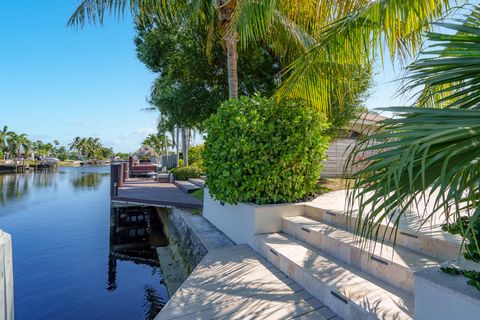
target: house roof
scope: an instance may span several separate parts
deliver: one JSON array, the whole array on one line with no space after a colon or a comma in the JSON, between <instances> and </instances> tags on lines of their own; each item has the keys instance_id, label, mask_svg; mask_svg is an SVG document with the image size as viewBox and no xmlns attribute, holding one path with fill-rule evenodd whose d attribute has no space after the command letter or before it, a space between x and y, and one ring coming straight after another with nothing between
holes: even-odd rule
<instances>
[{"instance_id":1,"label":"house roof","mask_svg":"<svg viewBox=\"0 0 480 320\"><path fill-rule=\"evenodd\" d=\"M359 120L364 120L374 122L379 122L384 120L387 119L387 118L378 114L368 112L370 113L361 113L358 119Z\"/></svg>"}]
</instances>

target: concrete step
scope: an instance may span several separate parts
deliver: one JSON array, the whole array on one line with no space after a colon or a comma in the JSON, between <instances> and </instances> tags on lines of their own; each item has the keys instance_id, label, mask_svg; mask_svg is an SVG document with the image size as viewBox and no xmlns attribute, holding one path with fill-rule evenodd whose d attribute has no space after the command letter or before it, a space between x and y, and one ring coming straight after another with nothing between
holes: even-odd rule
<instances>
[{"instance_id":1,"label":"concrete step","mask_svg":"<svg viewBox=\"0 0 480 320\"><path fill-rule=\"evenodd\" d=\"M400 290L353 267L295 238L282 233L256 235L256 242L257 250L276 266L331 309L339 316L345 319L361 320L366 319L390 319L401 320L412 319L413 311L413 298L410 293Z\"/></svg>"},{"instance_id":2,"label":"concrete step","mask_svg":"<svg viewBox=\"0 0 480 320\"><path fill-rule=\"evenodd\" d=\"M203 179L195 178L192 178L188 179L188 181L202 188L205 187L205 180Z\"/></svg>"},{"instance_id":3,"label":"concrete step","mask_svg":"<svg viewBox=\"0 0 480 320\"><path fill-rule=\"evenodd\" d=\"M426 267L439 266L439 261L424 255L399 246L394 246L387 243L382 244L371 241L362 241L362 239L349 232L323 222L320 222L307 217L299 216L287 217L282 219L282 229L284 233L295 237L333 256L338 259L359 269L392 285L412 293L414 292L414 272L418 271Z\"/></svg>"},{"instance_id":4,"label":"concrete step","mask_svg":"<svg viewBox=\"0 0 480 320\"><path fill-rule=\"evenodd\" d=\"M407 219L402 219L398 228L395 241L395 244L442 261L458 259L461 252L463 252L461 237L442 231L439 225L432 226L428 225L421 226L421 221L413 217ZM358 220L355 211L351 216L342 210L332 209L323 204L307 203L305 206L305 215L310 218L328 223L346 230L354 231ZM381 224L379 228L379 238L385 236L385 242L394 243L394 236L392 225Z\"/></svg>"},{"instance_id":5,"label":"concrete step","mask_svg":"<svg viewBox=\"0 0 480 320\"><path fill-rule=\"evenodd\" d=\"M169 183L170 181L170 174L168 173L159 173L157 176L157 182L164 183Z\"/></svg>"},{"instance_id":6,"label":"concrete step","mask_svg":"<svg viewBox=\"0 0 480 320\"><path fill-rule=\"evenodd\" d=\"M190 193L196 190L202 189L200 187L188 181L176 180L175 179L174 184L178 187L183 191L187 193Z\"/></svg>"}]
</instances>

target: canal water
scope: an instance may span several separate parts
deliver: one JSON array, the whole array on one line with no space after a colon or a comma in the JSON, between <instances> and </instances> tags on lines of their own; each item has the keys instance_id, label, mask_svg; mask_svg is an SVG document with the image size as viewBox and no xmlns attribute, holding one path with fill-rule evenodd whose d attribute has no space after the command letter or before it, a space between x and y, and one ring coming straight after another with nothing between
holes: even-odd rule
<instances>
[{"instance_id":1,"label":"canal water","mask_svg":"<svg viewBox=\"0 0 480 320\"><path fill-rule=\"evenodd\" d=\"M60 168L53 172L19 175L0 174L0 229L12 234L15 293L15 314L17 320L59 319L152 319L168 299L168 293L153 250L138 249L135 245L122 252L112 252L111 217L109 194L109 167L82 167L78 168Z\"/></svg>"}]
</instances>

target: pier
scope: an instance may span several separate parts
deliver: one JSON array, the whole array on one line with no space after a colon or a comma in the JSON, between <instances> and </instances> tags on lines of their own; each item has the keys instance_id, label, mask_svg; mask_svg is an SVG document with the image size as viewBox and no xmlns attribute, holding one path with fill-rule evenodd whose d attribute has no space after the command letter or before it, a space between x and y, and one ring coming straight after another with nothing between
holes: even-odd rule
<instances>
[{"instance_id":1,"label":"pier","mask_svg":"<svg viewBox=\"0 0 480 320\"><path fill-rule=\"evenodd\" d=\"M202 204L200 200L189 194L183 191L173 183L165 182L159 182L151 178L147 179L135 178L129 178L125 171L128 166L121 164L111 165L111 199L114 204L149 205L149 206L166 207L192 208L202 208Z\"/></svg>"}]
</instances>

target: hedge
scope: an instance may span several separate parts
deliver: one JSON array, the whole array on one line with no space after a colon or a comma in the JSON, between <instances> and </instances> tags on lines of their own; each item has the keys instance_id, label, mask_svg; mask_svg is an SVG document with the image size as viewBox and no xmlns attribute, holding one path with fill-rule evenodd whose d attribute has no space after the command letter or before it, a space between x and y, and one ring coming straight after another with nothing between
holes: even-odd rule
<instances>
[{"instance_id":1,"label":"hedge","mask_svg":"<svg viewBox=\"0 0 480 320\"><path fill-rule=\"evenodd\" d=\"M173 175L175 180L187 180L190 178L199 178L201 174L201 170L198 167L194 166L188 166L186 167L177 167L170 170L170 171Z\"/></svg>"},{"instance_id":2,"label":"hedge","mask_svg":"<svg viewBox=\"0 0 480 320\"><path fill-rule=\"evenodd\" d=\"M301 200L316 191L318 179L322 169L322 165L329 142L329 138L325 133L328 128L327 122L323 116L299 100L290 100L279 103L257 96L225 101L217 112L206 121L207 136L205 140L204 163L208 178L207 185L213 198L226 203L250 202L261 204L295 202Z\"/></svg>"}]
</instances>

